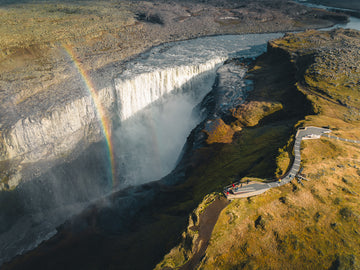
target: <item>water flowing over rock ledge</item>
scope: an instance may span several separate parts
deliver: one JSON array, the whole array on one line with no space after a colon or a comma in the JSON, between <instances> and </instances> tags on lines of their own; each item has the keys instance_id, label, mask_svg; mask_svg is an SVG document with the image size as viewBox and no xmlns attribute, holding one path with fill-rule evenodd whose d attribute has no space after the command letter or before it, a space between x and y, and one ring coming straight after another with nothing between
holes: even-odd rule
<instances>
[{"instance_id":1,"label":"water flowing over rock ledge","mask_svg":"<svg viewBox=\"0 0 360 270\"><path fill-rule=\"evenodd\" d=\"M80 140L85 140L89 143L97 141L102 137L100 124L97 111L91 96L85 96L61 107L60 106L43 118L29 117L24 119L20 119L9 131L3 133L4 149L7 154L3 159L21 158L25 162L34 162L46 158L52 158L64 154L73 149ZM120 79L115 79L115 89L110 87L102 89L98 92L98 96L102 105L106 110L107 118L112 119L119 114L122 121L128 119L140 110L158 100L165 95L177 89L181 89L190 79L204 72L212 70L225 59L219 58L201 65L175 67L170 69L160 70L150 73L145 73L128 80ZM121 109L118 111L111 111L108 109L114 107L114 102L117 108Z\"/></svg>"},{"instance_id":2,"label":"water flowing over rock ledge","mask_svg":"<svg viewBox=\"0 0 360 270\"><path fill-rule=\"evenodd\" d=\"M163 69L149 73L144 73L135 77L132 79L127 79L115 78L115 85L118 98L119 97L118 101L120 110L119 114L122 121L126 120L147 106L159 100L164 96L177 89L188 88L187 84L196 76L212 71L221 63L226 59L224 58L215 58L212 60L198 65L174 67L167 69Z\"/></svg>"},{"instance_id":3,"label":"water flowing over rock ledge","mask_svg":"<svg viewBox=\"0 0 360 270\"><path fill-rule=\"evenodd\" d=\"M231 114L229 110L243 102L247 91L249 91L249 83L244 82L246 67L239 65L239 60L230 60L216 72L216 80L211 91L197 107L194 111L202 112L205 119L193 131L187 140L182 158L178 165L171 173L160 180L146 184L130 187L98 200L92 204L79 214L75 216L57 228L58 234L54 235L50 241L60 241L61 235L65 235L69 232L77 231L76 241L88 233L92 234L92 229L96 228L106 234L116 234L121 238L123 234L127 234L131 228L132 220L136 219L139 215L149 214L144 208L150 207L158 201L167 200L172 201L172 188L178 183L184 180L188 164L187 164L190 153L196 150L200 145L204 145L206 137L203 131L204 123L211 119L216 115L224 117ZM235 95L231 95L235 88L241 91ZM94 223L90 224L83 220L93 220ZM42 248L46 241L38 248ZM230 81L223 79L232 78ZM226 108L223 106L226 102Z\"/></svg>"},{"instance_id":4,"label":"water flowing over rock ledge","mask_svg":"<svg viewBox=\"0 0 360 270\"><path fill-rule=\"evenodd\" d=\"M76 159L72 162L61 165L40 176L35 172L37 176L36 180L28 181L19 186L13 192L23 198L17 203L21 205L23 201L27 201L25 212L21 213L22 219L18 221L25 225L22 231L27 233L21 235L31 235L35 238L18 239L17 234L12 231L4 231L0 237L3 239L13 239L5 241L14 243L14 245L26 250L30 246L34 246L32 241L39 242L39 237L53 231L52 223L57 227L66 213L70 216L78 211L77 205L104 196L107 178L106 174L107 170L107 163L99 160L97 156L106 160L106 154L99 144L97 148L86 150L84 154L80 154L80 160ZM164 115L169 114L168 107L179 106L177 97L184 99L190 98L191 102L184 107L187 110L186 115L190 116L199 113L191 111L211 88L214 81L217 68L228 55L234 56L238 55L242 57L254 57L262 53L266 48L266 41L282 34L267 34L263 35L229 36L214 37L195 40L185 42L186 48L190 49L194 56L189 58L193 65L185 65L184 61L190 61L178 55L180 66L177 68L185 70L184 76L190 79L183 85L182 89L173 88L174 95L168 93L157 114L162 116L158 120L162 121ZM120 167L125 162L133 162L133 168L128 164L126 170L122 169L121 174L127 178L137 180L127 184L134 185L145 183L138 180L142 177L142 172L146 173L146 181L158 179L165 175L174 168L176 160L187 137L191 130L201 119L199 118L195 121L190 121L185 117L186 128L183 131L179 132L177 126L183 125L181 119L172 119L172 113L171 112L167 121L170 126L163 131L168 134L174 130L176 133L170 136L170 141L171 145L175 144L176 138L178 146L170 153L174 163L169 167L161 175L154 174L149 170L147 162L152 161L156 161L158 153L150 151L146 152L144 147L153 148L152 134L148 134L153 130L144 130L147 137L145 141L140 140L131 131L131 127L129 135L132 137L133 142L129 142L129 137L121 144L117 150L116 159ZM136 125L143 127L148 124L148 118L150 115L138 117L137 114L121 122L119 127L115 128L114 136L123 136L127 125L140 120ZM140 61L140 63L132 65L130 64L128 69L129 73L125 72L117 77L122 82L127 79L129 74L138 72L139 76L146 79L148 77L142 74L156 74L150 72L144 73L144 71L151 71L151 67ZM38 224L33 219L33 211L42 215L56 210L57 206L61 208L64 215L51 214L55 219L47 219L47 227L43 228L42 223ZM172 184L178 181L174 178L182 179L183 173L181 169L184 163L179 165L179 175L168 177L164 180L163 184ZM231 99L236 102L243 99L237 95L230 95L234 88L228 88L228 96L230 99L221 99L218 104L230 103ZM113 102L114 95L104 95L104 100L107 100L112 108L117 107L110 102ZM141 150L139 160L132 156L135 149L132 144ZM244 74L243 70L238 73L233 71L230 76L235 76L234 79L240 79ZM3 251L3 257L10 258L15 254L10 250L5 254L6 248ZM240 83L235 85L235 88L240 87L246 92L247 84ZM167 47L166 52L162 50L162 56L166 53L173 55L172 49ZM13 228L18 228L16 217L14 221L9 221ZM166 76L162 76L161 83L172 81ZM145 108L140 110L147 114L149 109L153 110L151 105ZM156 139L164 146L165 141L162 136ZM40 235L31 233L36 229L44 233ZM177 72L172 71L175 77L182 73L178 70ZM162 160L168 161L170 159L167 153ZM231 65L226 65L228 68L223 68L221 73L226 72ZM96 119L95 111L92 111L92 118ZM184 97L181 97L183 91L187 92ZM152 169L158 167L150 163ZM91 99L84 103L88 106ZM100 135L100 126L98 126L98 134ZM217 51L213 50L214 46L219 49ZM165 68L158 71L164 73ZM177 80L172 80L175 86ZM79 100L85 100L90 97L86 97ZM185 133L180 136L179 138L178 133ZM249 43L255 46L250 48ZM199 54L196 48L203 53ZM165 65L167 69L171 64ZM209 111L215 112L211 107ZM151 54L146 59L151 59ZM185 114L181 109L180 114ZM121 111L121 105L117 112ZM132 175L126 175L128 171ZM203 52L207 50L209 54ZM116 116L120 119L120 114ZM94 128L90 123L90 128ZM200 134L205 134L201 130ZM41 203L46 200L46 204ZM3 213L5 218L7 213ZM173 46L174 49L180 49ZM158 99L155 103L159 103ZM21 180L21 176L17 179ZM192 148L192 143L189 144ZM41 225L42 228L37 228ZM131 102L131 95L129 99Z\"/></svg>"},{"instance_id":5,"label":"water flowing over rock ledge","mask_svg":"<svg viewBox=\"0 0 360 270\"><path fill-rule=\"evenodd\" d=\"M197 82L205 79L210 74L214 76L216 68L231 54L235 55L239 52L246 56L257 55L265 49L266 40L277 37L282 34L252 34L254 35L235 36L209 37L163 45L155 48L142 55L136 60L129 62L123 72L119 75L114 74L112 69L118 70L114 64L106 69L83 76L75 75L80 71L72 70L76 74L66 82L54 87L67 87L74 89L73 100L65 101L48 107L44 113L34 108L29 117L20 116L16 122L9 126L3 126L1 133L1 149L0 162L10 160L14 164L36 162L46 159L55 159L66 157L81 144L85 147L104 138L103 127L100 119L108 122L106 132L112 132L113 128L117 126L153 103L157 103L173 92L190 91ZM9 188L16 187L21 177L15 174L7 182ZM93 95L86 94L93 82L98 102L94 102ZM98 103L101 103L102 110L99 114ZM86 84L82 85L82 79Z\"/></svg>"}]
</instances>

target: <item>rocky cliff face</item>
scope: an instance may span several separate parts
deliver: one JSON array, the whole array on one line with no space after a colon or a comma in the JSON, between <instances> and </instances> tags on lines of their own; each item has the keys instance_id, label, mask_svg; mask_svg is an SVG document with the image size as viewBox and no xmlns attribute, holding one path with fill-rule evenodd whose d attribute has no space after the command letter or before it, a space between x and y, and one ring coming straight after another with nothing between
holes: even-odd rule
<instances>
[{"instance_id":1,"label":"rocky cliff face","mask_svg":"<svg viewBox=\"0 0 360 270\"><path fill-rule=\"evenodd\" d=\"M183 180L189 167L185 160L175 167L174 171L159 181L133 187L114 193L108 198L87 209L84 213L61 226L60 230L66 234L75 228L91 233L92 228L101 228L100 231L107 233L115 233L120 236L115 241L121 240L123 234L128 234L130 220L135 220L137 216L149 215L147 208L153 208L154 200L159 201L161 206L168 207L162 201L168 201L176 205L177 189L175 185ZM149 78L158 77L160 85L169 85L164 94L179 90L181 85L185 88L187 83L192 83L191 78L202 76L209 79L207 72L213 73L217 70L217 84L208 96L213 102L204 102L199 110L207 113L210 120L217 115L226 116L231 115L230 108L242 103L245 95L249 91L250 84L244 82L245 68L238 59L228 61L221 68L216 69L221 58L216 58L199 65L183 66L169 70L166 77L163 69L158 74L152 73L142 74L132 81L126 82L126 74L122 77L115 80L116 89L120 91L120 85L132 85L132 91L127 93L134 93L134 96L123 97L123 103L119 108L132 105L130 101L142 98L144 93L154 93L148 89L146 83ZM205 139L203 129L204 125L200 124L190 137L197 137L196 142L189 138L186 145L187 149L186 158L193 159L192 153L205 144ZM131 268L150 268L134 266L132 259L127 253L121 257L123 265L131 265ZM215 196L211 196L204 200L203 206L194 214L198 217L210 202L214 202ZM216 219L212 219L212 224L198 224L195 220L193 226L213 227ZM202 234L199 238L189 239L198 246L202 246ZM81 182L77 180L71 181L65 181L75 189L75 182ZM3 251L3 255L6 259L11 257L11 252ZM157 95L150 99L151 95L148 95L149 100L159 101ZM181 210L177 219L182 219L185 212ZM147 266L149 258L138 264ZM183 84L178 85L182 78L187 78ZM97 185L87 181L86 185L90 184L98 189ZM159 241L168 241L168 235ZM83 221L84 216L86 220L91 220L91 224ZM161 256L162 251L160 249L155 252ZM16 244L18 240L13 238L1 238L5 239L13 239ZM67 201L72 200L71 196L67 196ZM152 253L150 261L155 261ZM135 93L141 93L141 96L135 96ZM221 199L220 204L227 204ZM134 86L138 81L138 88ZM122 121L134 120L130 118ZM138 163L136 170L140 170ZM135 241L141 245L142 241ZM162 89L158 84L157 89ZM54 193L59 197L58 192ZM217 207L219 212L221 207Z\"/></svg>"},{"instance_id":2,"label":"rocky cliff face","mask_svg":"<svg viewBox=\"0 0 360 270\"><path fill-rule=\"evenodd\" d=\"M53 158L72 150L82 139L89 143L99 140L102 135L98 115L91 96L85 96L62 106L58 106L44 116L32 116L19 120L8 130L2 134L6 156L2 159L9 159L20 158L25 162L34 162L46 158ZM115 102L114 93L111 88L106 88L99 91L99 95L105 108L112 108L111 104Z\"/></svg>"},{"instance_id":3,"label":"rocky cliff face","mask_svg":"<svg viewBox=\"0 0 360 270\"><path fill-rule=\"evenodd\" d=\"M3 139L3 159L21 158L27 162L33 162L40 159L52 157L63 154L72 149L81 140L85 140L88 142L99 140L101 136L100 110L94 102L94 99L90 94L63 105L60 104L44 115L34 116L30 116L19 120L6 131L2 133ZM164 96L177 89L181 89L185 85L194 77L212 70L224 59L218 58L203 64L188 66L181 66L138 75L133 78L114 78L116 86L104 88L97 92L97 98L105 110L105 117L111 121L116 115L120 116L120 120L124 121L146 107L159 100Z\"/></svg>"},{"instance_id":4,"label":"rocky cliff face","mask_svg":"<svg viewBox=\"0 0 360 270\"><path fill-rule=\"evenodd\" d=\"M259 58L250 70L255 89L250 92L246 103L239 105L246 110L251 103L259 110L261 121L256 117L254 122L240 114L245 124L238 136L234 136L232 144L215 144L199 147L188 163L187 171L179 167L178 178L187 179L178 186L166 187L166 182L173 182L174 173L156 187L167 196L157 196L154 203L146 203L147 207L141 209L135 222L130 222L115 209L125 204L114 199L125 192L114 195L113 209L107 202L102 211L95 210L79 216L78 222L69 222L58 236L27 255L19 258L3 269L19 269L24 265L40 268L49 262L55 268L65 261L70 267L80 261L90 267L103 268L104 264L116 267L121 264L130 268L152 268L174 237L177 242L179 233L185 226L181 217L191 212L207 193L217 190L244 175L266 178L274 174L276 167L276 153L291 142L294 126L305 120L307 124L321 126L329 123L350 138L358 137L358 122L348 123L340 121L344 111L344 105L328 102L326 97L316 96L311 99L322 106L326 115L314 115L306 95L300 93L295 85L297 72L288 57L266 54ZM359 216L353 191L359 192L355 184L358 166L358 146L336 145L343 142L329 142L310 141L303 147L305 172L311 180L302 186L295 184L271 190L269 194L233 203L221 215L203 259L199 258L206 269L244 266L249 268L266 266L271 258L276 258L275 264L292 266L295 262L300 269L304 264L304 253L307 265L330 268L332 259L335 265L341 265L343 258L341 253L337 255L340 243L342 250L347 253L351 248L357 259L358 238L354 237L357 233L352 229L358 227L358 220L352 219ZM128 193L130 198L125 200L133 214L134 198L145 193L135 191ZM197 244L194 250L186 249L183 257L177 257L175 263L179 266L183 265L183 259L197 249ZM254 256L259 248L259 238L270 240L260 247L268 253ZM204 135L201 140L189 140L189 148L205 141ZM125 224L129 227L124 236L118 224ZM192 244L196 237L184 238L184 244ZM154 190L150 185L143 185L143 189L150 193ZM354 256L347 254L344 259L350 261L349 269ZM277 108L282 109L271 116L267 114ZM198 227L193 227L189 233L196 234ZM139 250L146 250L140 261ZM198 225L197 218L192 217L192 224ZM342 234L341 228L345 228L350 233ZM79 233L79 227L85 230L85 234ZM216 106L208 99L210 106ZM170 267L175 267L172 260ZM249 129L245 125L254 126ZM201 134L201 129L195 131Z\"/></svg>"},{"instance_id":5,"label":"rocky cliff face","mask_svg":"<svg viewBox=\"0 0 360 270\"><path fill-rule=\"evenodd\" d=\"M55 106L45 114L36 114L20 119L1 133L2 139L2 160L16 160L23 163L39 161L45 159L52 159L62 157L68 154L80 144L88 145L104 138L104 129L112 129L113 124L118 125L130 118L143 109L155 102L160 102L167 95L176 90L188 89L192 79L197 76L203 76L210 72L214 72L217 65L222 62L223 58L216 58L203 63L186 66L176 66L140 74L133 77L124 74L113 79L114 84L104 88L95 93L90 94L78 98L65 104L59 104ZM10 181L10 187L16 185L16 181Z\"/></svg>"}]
</instances>

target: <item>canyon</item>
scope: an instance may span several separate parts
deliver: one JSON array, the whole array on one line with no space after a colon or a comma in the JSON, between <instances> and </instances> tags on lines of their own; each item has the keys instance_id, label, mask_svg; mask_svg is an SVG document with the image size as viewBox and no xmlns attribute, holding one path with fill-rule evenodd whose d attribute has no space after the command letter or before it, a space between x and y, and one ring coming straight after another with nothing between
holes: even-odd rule
<instances>
[{"instance_id":1,"label":"canyon","mask_svg":"<svg viewBox=\"0 0 360 270\"><path fill-rule=\"evenodd\" d=\"M147 221L156 204L162 212L169 210L161 204L168 200L175 207L170 197L182 197L170 186L185 181L193 167L199 166L211 156L211 151L198 154L205 142L202 130L207 131L208 144L223 143L242 129L241 125L228 125L234 115L229 115L229 110L243 102L251 85L244 79L246 67L238 69L244 59L252 59L265 51L267 41L283 34L208 37L181 42L177 41L207 35L270 32L330 26L348 20L345 15L306 8L292 2L278 1L270 5L258 1L240 4L230 1L196 3L188 2L133 2L106 3L26 4L27 11L20 5L9 5L2 8L3 20L14 19L11 27L2 25L1 84L1 162L1 225L2 263L15 255L36 247L45 238L56 242L69 232L78 231L78 235L65 244L81 241L85 244L97 238L99 231L109 235L120 234L116 241L120 246L128 244L131 239L125 236L133 229L126 222L139 223L141 233ZM210 187L203 190L192 203L188 203L175 219L177 223L171 231L176 235L185 225L184 218ZM169 240L165 233L156 256L145 261L143 266L154 265L174 241L175 236ZM236 87L245 91L237 97L228 84L233 79ZM34 258L37 265L37 250L15 261L15 265L25 258ZM82 261L70 256L68 262L74 261L73 267L81 266ZM136 252L126 259L126 252L119 257L131 264ZM82 221L97 212L102 213L89 223ZM135 217L143 208L147 209L140 222ZM19 14L36 19L25 23ZM83 214L63 224L70 216L79 213ZM243 59L231 61L215 72L229 58ZM11 35L11 31L21 33L24 24L26 34ZM160 182L141 185L164 177ZM40 245L40 250L48 248L46 242ZM43 25L41 29L33 26L39 23ZM208 94L216 77L214 89ZM139 248L139 244L134 244L132 250ZM187 144L182 148L189 133ZM105 266L102 260L98 267ZM219 125L225 129L225 136ZM128 213L125 219L121 213ZM276 146L281 147L282 139ZM200 122L199 127L191 131Z\"/></svg>"}]
</instances>

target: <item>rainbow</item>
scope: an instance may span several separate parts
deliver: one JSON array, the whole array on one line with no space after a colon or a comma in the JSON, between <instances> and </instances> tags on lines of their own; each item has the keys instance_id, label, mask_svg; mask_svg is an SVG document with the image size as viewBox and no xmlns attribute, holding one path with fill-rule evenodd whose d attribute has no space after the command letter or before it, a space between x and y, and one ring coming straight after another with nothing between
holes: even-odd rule
<instances>
[{"instance_id":1,"label":"rainbow","mask_svg":"<svg viewBox=\"0 0 360 270\"><path fill-rule=\"evenodd\" d=\"M101 129L106 141L106 142L111 170L111 174L112 188L116 187L115 179L116 181L116 172L114 156L114 149L112 141L111 132L111 124L110 120L107 116L106 112L95 88L88 73L84 68L73 50L71 46L64 44L62 46L68 55L69 55L78 71L81 76L83 82L92 99L96 114L101 123Z\"/></svg>"}]
</instances>

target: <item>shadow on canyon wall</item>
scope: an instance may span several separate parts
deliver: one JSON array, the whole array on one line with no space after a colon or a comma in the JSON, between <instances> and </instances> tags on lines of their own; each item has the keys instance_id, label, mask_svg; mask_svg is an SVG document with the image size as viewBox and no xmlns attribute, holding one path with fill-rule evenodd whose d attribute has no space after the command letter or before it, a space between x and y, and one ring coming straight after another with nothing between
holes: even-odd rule
<instances>
[{"instance_id":1,"label":"shadow on canyon wall","mask_svg":"<svg viewBox=\"0 0 360 270\"><path fill-rule=\"evenodd\" d=\"M159 181L119 191L89 207L79 215L71 219L58 228L58 234L34 250L4 265L4 269L20 269L25 264L31 268L74 269L84 268L95 269L149 269L155 266L161 259L180 239L180 235L186 226L188 216L208 192L218 191L230 181L246 175L256 177L272 177L276 166L276 154L278 149L286 145L296 122L311 111L307 99L294 88L294 69L283 54L275 57L262 58L270 68L266 71L255 76L255 91L248 97L253 100L264 98L263 93L256 90L256 84L271 85L277 91L270 91L270 98L280 101L284 106L284 111L266 119L254 127L245 128L235 136L232 144L222 144L204 145L195 151L191 148L205 122L203 122L190 134L183 158L173 172ZM277 63L276 69L272 63Z\"/></svg>"},{"instance_id":2,"label":"shadow on canyon wall","mask_svg":"<svg viewBox=\"0 0 360 270\"><path fill-rule=\"evenodd\" d=\"M170 172L174 167L187 137L191 130L200 120L200 112L191 112L195 106L210 89L215 77L216 68L199 74L177 89L149 105L128 119L119 124L115 125L111 142L115 156L114 164L111 164L107 143L103 141L93 144L86 148L82 143L68 156L54 162L44 161L34 164L24 164L26 181L13 190L0 192L0 257L7 260L22 250L27 250L32 248L45 238L54 233L55 228L71 216L78 213L91 203L117 190L159 179ZM123 194L131 193L124 199L118 199L122 202L117 202L117 216L122 215L121 219L127 219L129 211L127 202L133 202L132 208L137 209L152 197L149 193L145 201L146 193L135 188L133 192L140 193L142 199L135 202L130 198L135 197L131 188ZM116 222L117 231L123 226L127 227L127 222ZM116 175L112 176L112 165L116 167Z\"/></svg>"}]
</instances>

